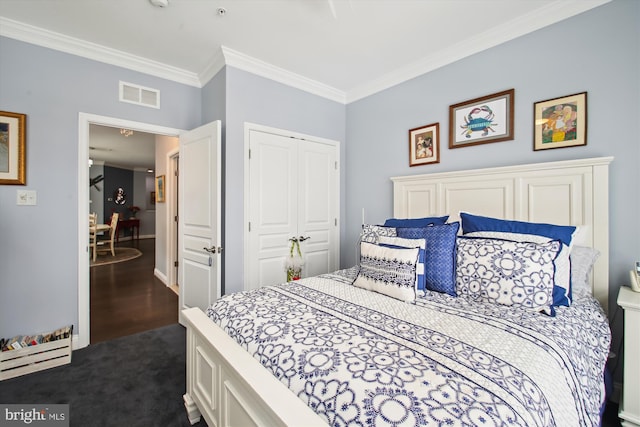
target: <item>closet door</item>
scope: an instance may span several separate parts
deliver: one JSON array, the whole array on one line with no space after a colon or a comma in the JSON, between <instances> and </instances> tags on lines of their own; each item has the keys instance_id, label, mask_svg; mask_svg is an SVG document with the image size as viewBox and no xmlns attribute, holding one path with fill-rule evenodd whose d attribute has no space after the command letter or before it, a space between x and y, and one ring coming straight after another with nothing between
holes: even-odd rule
<instances>
[{"instance_id":1,"label":"closet door","mask_svg":"<svg viewBox=\"0 0 640 427\"><path fill-rule=\"evenodd\" d=\"M310 237L300 245L306 262L303 272L304 278L336 270L338 266L337 252L333 246L338 241L337 212L337 206L336 189L338 189L336 151L334 146L306 141L301 141L298 145L298 210L297 214L298 236Z\"/></svg>"},{"instance_id":2,"label":"closet door","mask_svg":"<svg viewBox=\"0 0 640 427\"><path fill-rule=\"evenodd\" d=\"M339 209L339 177L337 167L337 146L258 131L250 131L249 190L249 210L248 239L246 288L251 289L285 282L284 258L288 253L292 237L310 237L300 245L305 261L303 278L336 270L339 263L339 236L337 220Z\"/></svg>"},{"instance_id":3,"label":"closet door","mask_svg":"<svg viewBox=\"0 0 640 427\"><path fill-rule=\"evenodd\" d=\"M274 284L284 282L286 278L283 263L283 258L287 251L290 237L297 235L297 214L298 196L296 179L298 159L296 145L291 143L288 138L273 134L252 131L250 150L250 198L248 234L249 246L249 259L245 260L250 265L248 281L252 290L266 284Z\"/></svg>"}]
</instances>

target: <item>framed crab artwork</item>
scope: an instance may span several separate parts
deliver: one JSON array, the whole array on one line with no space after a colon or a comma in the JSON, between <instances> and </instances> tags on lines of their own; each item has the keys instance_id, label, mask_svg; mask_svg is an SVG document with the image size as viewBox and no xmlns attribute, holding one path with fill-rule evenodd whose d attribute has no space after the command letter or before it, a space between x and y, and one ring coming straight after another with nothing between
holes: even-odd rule
<instances>
[{"instance_id":1,"label":"framed crab artwork","mask_svg":"<svg viewBox=\"0 0 640 427\"><path fill-rule=\"evenodd\" d=\"M514 88L504 91L455 104L449 107L449 148L459 148L469 146L510 140L514 140Z\"/></svg>"}]
</instances>

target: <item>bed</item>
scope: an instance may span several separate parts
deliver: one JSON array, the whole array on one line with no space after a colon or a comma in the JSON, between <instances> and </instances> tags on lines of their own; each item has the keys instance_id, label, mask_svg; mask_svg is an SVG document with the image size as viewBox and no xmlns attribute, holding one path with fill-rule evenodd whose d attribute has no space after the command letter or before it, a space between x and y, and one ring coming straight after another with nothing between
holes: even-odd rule
<instances>
[{"instance_id":1,"label":"bed","mask_svg":"<svg viewBox=\"0 0 640 427\"><path fill-rule=\"evenodd\" d=\"M606 314L608 305L608 167L612 157L597 158L392 178L394 190L394 220L408 227L365 225L359 266L299 281L224 296L204 313L196 307L184 311L187 333L187 387L184 400L189 419L194 424L202 415L210 426L443 425L597 425L604 396L603 373L611 339ZM417 240L410 233L427 233L426 242L455 242L454 258L441 251L402 243L402 239ZM497 250L528 260L514 269L515 258L501 259L500 276L484 271ZM554 223L553 233L571 230L569 242L563 237L542 238L529 228ZM589 253L589 265L581 270L582 294L577 293L577 248ZM380 286L379 274L394 274L393 286ZM568 267L561 260L574 263L570 285L562 285ZM574 291L573 299L563 306L563 286ZM404 221L427 217L432 221L428 227ZM527 282L519 280L509 274L527 270ZM445 257L436 268L428 261ZM453 273L444 267L453 262Z\"/></svg>"}]
</instances>

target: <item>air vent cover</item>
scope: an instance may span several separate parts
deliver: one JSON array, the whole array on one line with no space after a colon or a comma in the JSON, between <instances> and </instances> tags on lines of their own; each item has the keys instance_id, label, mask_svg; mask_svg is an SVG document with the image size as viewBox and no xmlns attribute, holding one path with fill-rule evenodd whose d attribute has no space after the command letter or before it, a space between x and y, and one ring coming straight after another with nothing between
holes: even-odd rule
<instances>
[{"instance_id":1,"label":"air vent cover","mask_svg":"<svg viewBox=\"0 0 640 427\"><path fill-rule=\"evenodd\" d=\"M122 102L132 103L138 105L160 109L160 90L149 88L121 81L119 83L119 100Z\"/></svg>"}]
</instances>

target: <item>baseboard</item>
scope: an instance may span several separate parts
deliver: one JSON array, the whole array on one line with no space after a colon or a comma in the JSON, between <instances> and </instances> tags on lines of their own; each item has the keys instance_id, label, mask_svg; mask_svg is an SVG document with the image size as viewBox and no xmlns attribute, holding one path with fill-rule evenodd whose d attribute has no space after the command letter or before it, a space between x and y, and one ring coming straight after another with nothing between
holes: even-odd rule
<instances>
[{"instance_id":1,"label":"baseboard","mask_svg":"<svg viewBox=\"0 0 640 427\"><path fill-rule=\"evenodd\" d=\"M165 286L169 286L168 281L168 279L166 275L158 270L156 267L154 270L154 274Z\"/></svg>"}]
</instances>

